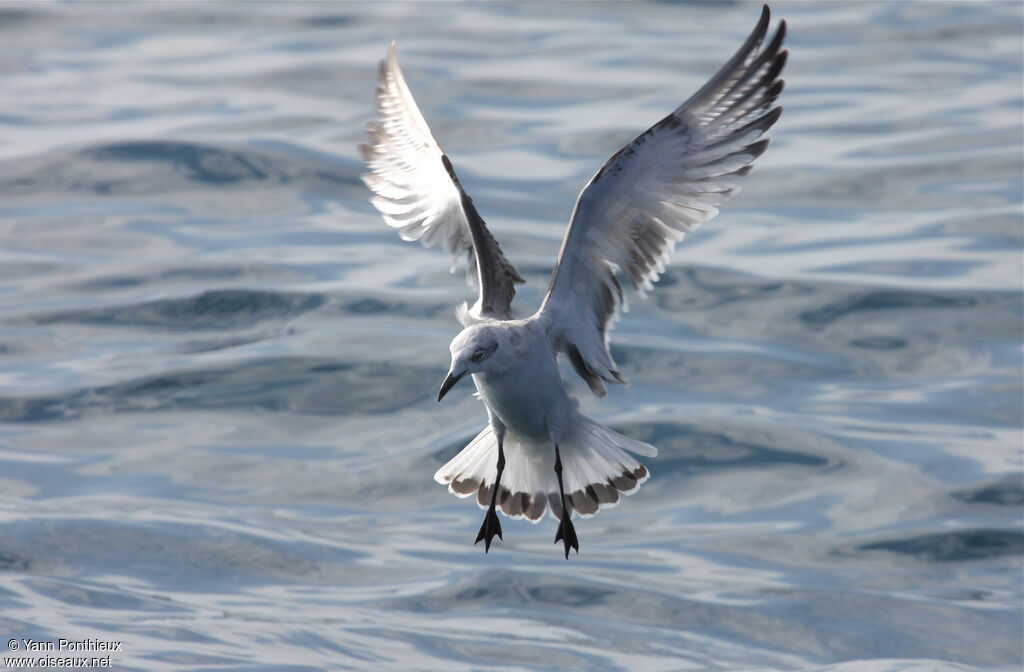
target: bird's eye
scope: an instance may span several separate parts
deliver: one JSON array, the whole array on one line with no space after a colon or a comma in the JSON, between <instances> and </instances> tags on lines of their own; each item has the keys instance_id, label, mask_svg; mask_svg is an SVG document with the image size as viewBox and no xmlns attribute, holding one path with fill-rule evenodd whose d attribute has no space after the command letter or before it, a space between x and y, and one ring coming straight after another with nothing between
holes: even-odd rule
<instances>
[{"instance_id":1,"label":"bird's eye","mask_svg":"<svg viewBox=\"0 0 1024 672\"><path fill-rule=\"evenodd\" d=\"M482 350L478 350L471 356L470 360L473 362L480 362L484 358L485 352Z\"/></svg>"}]
</instances>

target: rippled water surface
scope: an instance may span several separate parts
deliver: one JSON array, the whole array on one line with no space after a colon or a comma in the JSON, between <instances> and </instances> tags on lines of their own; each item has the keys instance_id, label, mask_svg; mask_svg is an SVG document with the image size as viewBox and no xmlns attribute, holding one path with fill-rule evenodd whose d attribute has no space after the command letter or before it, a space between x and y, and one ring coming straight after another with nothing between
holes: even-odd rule
<instances>
[{"instance_id":1,"label":"rippled water surface","mask_svg":"<svg viewBox=\"0 0 1024 672\"><path fill-rule=\"evenodd\" d=\"M613 350L631 384L598 401L572 379L588 415L661 447L650 482L622 505L578 524L583 552L566 562L553 544L554 525L505 522L505 538L488 556L472 544L482 512L433 483L430 476L483 426L484 408L460 385L440 407L435 400L466 288L440 252L402 243L369 207L355 147L371 111L377 60L396 38L410 85L482 212L525 278L518 311L528 315L540 300L577 190L613 151L688 96L738 45L757 19L756 4L4 4L0 12L0 634L49 641L90 637L123 643L113 666L132 670L1019 670L1022 662L1021 394L1022 10L1017 2L778 4L791 29L785 112L770 149L737 198L680 248L662 282L616 327Z\"/></svg>"}]
</instances>

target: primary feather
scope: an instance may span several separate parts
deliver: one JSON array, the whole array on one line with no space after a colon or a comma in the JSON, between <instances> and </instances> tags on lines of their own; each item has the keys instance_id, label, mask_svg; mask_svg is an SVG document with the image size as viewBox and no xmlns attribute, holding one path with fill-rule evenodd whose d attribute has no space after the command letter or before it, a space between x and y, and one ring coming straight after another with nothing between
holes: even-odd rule
<instances>
[{"instance_id":1,"label":"primary feather","mask_svg":"<svg viewBox=\"0 0 1024 672\"><path fill-rule=\"evenodd\" d=\"M788 54L780 49L785 35L785 22L781 23L771 42L761 50L770 17L767 5L757 26L741 48L710 81L689 100L611 157L582 191L576 205L547 294L538 316L547 322L553 338L597 396L605 395L605 382L623 382L607 347L608 331L626 300L618 276L623 274L640 294L649 289L662 273L676 243L719 212L716 206L738 191L737 179L749 172L750 164L767 148L768 141L759 138L778 120L782 107L771 107L784 86L779 76Z\"/></svg>"},{"instance_id":2,"label":"primary feather","mask_svg":"<svg viewBox=\"0 0 1024 672\"><path fill-rule=\"evenodd\" d=\"M478 292L478 300L468 312L472 319L492 318L509 320L516 284L525 282L506 258L456 176L453 166L432 135L410 92L398 64L396 50L393 42L387 56L380 64L377 97L379 123L372 122L366 127L370 142L359 146L361 153L372 172L363 176L364 183L376 194L370 201L381 213L385 222L396 229L405 241L419 240L428 247L440 242L446 250L456 258L463 254L468 256L467 280Z\"/></svg>"}]
</instances>

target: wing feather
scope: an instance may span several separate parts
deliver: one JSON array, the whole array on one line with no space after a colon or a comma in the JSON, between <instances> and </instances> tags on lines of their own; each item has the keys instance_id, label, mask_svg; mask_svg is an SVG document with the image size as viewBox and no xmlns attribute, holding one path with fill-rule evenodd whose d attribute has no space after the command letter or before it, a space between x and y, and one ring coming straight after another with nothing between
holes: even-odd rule
<instances>
[{"instance_id":1,"label":"wing feather","mask_svg":"<svg viewBox=\"0 0 1024 672\"><path fill-rule=\"evenodd\" d=\"M626 301L618 276L623 274L641 295L650 288L664 270L676 243L719 212L716 207L739 190L736 180L749 172L751 164L769 145L763 134L778 120L783 108L772 106L785 86L779 77L789 53L781 49L787 27L783 20L769 43L762 48L771 19L767 4L756 27L734 56L689 100L612 156L583 189L577 201L545 299L538 315L545 321L554 340L596 395L604 396L606 382L623 382L607 346L608 332Z\"/></svg>"},{"instance_id":2,"label":"wing feather","mask_svg":"<svg viewBox=\"0 0 1024 672\"><path fill-rule=\"evenodd\" d=\"M410 92L399 66L394 42L380 65L377 92L378 121L367 124L368 143L359 146L361 153L371 171L362 180L375 195L370 200L388 225L396 229L404 241L420 241L426 248L439 243L456 258L464 254L468 257L467 282L478 291L478 299L469 311L469 319L492 318L509 319L516 285L525 282L505 256L457 178L453 166L432 135Z\"/></svg>"}]
</instances>

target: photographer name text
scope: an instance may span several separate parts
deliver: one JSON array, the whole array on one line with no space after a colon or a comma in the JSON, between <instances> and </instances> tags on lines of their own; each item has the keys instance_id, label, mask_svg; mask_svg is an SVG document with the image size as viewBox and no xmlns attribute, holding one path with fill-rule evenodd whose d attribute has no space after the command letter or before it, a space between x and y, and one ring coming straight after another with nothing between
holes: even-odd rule
<instances>
[{"instance_id":1,"label":"photographer name text","mask_svg":"<svg viewBox=\"0 0 1024 672\"><path fill-rule=\"evenodd\" d=\"M55 641L46 641L27 639L11 639L8 643L9 650L14 651L39 652L121 652L122 646L120 641L92 639L73 640L60 638Z\"/></svg>"}]
</instances>

